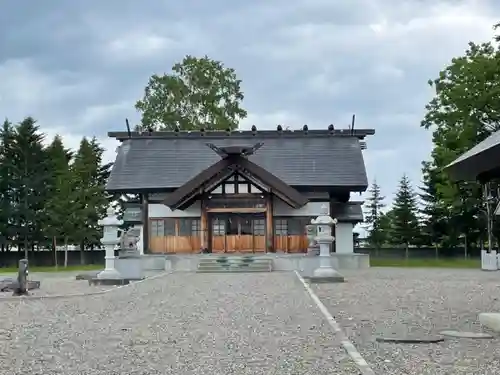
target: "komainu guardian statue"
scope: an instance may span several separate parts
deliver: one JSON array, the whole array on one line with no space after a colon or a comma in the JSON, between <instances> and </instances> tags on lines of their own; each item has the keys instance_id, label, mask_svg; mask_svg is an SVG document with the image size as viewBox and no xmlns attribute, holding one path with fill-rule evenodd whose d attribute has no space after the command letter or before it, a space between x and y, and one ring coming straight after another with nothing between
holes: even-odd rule
<instances>
[{"instance_id":1,"label":"komainu guardian statue","mask_svg":"<svg viewBox=\"0 0 500 375\"><path fill-rule=\"evenodd\" d=\"M140 228L130 228L126 231L122 232L120 239L120 256L135 256L139 255L137 243L139 242L140 238Z\"/></svg>"}]
</instances>

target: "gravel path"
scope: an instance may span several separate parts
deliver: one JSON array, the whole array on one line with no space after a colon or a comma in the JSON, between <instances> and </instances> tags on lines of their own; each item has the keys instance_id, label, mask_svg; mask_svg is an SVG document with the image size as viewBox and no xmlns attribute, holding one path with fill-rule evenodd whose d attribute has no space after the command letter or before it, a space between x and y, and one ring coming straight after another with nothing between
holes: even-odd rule
<instances>
[{"instance_id":1,"label":"gravel path","mask_svg":"<svg viewBox=\"0 0 500 375\"><path fill-rule=\"evenodd\" d=\"M6 301L0 303L0 365L0 374L89 374L96 375L129 374L211 374L288 374L331 374L354 375L359 373L328 325L293 273L275 273L260 274L173 274L136 284L101 295L80 298L36 300L19 303Z\"/></svg>"},{"instance_id":2,"label":"gravel path","mask_svg":"<svg viewBox=\"0 0 500 375\"><path fill-rule=\"evenodd\" d=\"M376 373L382 375L398 374L419 375L496 375L500 374L500 337L492 340L448 339L438 344L392 344L375 342L375 337L390 334L407 335L436 334L442 330L448 329L478 332L482 331L476 318L480 312L500 312L500 273L490 273L476 270L405 269L373 268L369 270L346 273L346 284L333 284L313 285L313 289Z\"/></svg>"}]
</instances>

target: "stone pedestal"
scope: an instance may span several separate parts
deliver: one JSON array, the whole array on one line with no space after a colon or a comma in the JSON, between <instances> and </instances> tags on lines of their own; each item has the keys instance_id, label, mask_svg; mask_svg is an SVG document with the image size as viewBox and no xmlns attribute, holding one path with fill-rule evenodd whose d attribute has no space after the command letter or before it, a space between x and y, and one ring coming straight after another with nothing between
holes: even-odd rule
<instances>
[{"instance_id":1,"label":"stone pedestal","mask_svg":"<svg viewBox=\"0 0 500 375\"><path fill-rule=\"evenodd\" d=\"M328 283L345 282L344 277L336 270L331 265L331 261L330 250L334 240L335 240L332 234L332 226L336 224L336 220L332 219L328 214L328 207L324 204L321 209L322 210L321 215L311 221L312 225L317 225L317 233L316 242L318 243L320 250L319 259L320 257L320 267L314 270L313 274L310 278L310 281L314 283Z\"/></svg>"},{"instance_id":2,"label":"stone pedestal","mask_svg":"<svg viewBox=\"0 0 500 375\"><path fill-rule=\"evenodd\" d=\"M354 252L353 224L349 222L338 222L335 227L335 235L336 253L341 254L353 254Z\"/></svg>"},{"instance_id":3,"label":"stone pedestal","mask_svg":"<svg viewBox=\"0 0 500 375\"><path fill-rule=\"evenodd\" d=\"M497 252L493 250L492 251L488 253L487 250L481 250L481 266L482 270L489 271L495 271L499 269L498 264Z\"/></svg>"},{"instance_id":4,"label":"stone pedestal","mask_svg":"<svg viewBox=\"0 0 500 375\"><path fill-rule=\"evenodd\" d=\"M105 269L99 273L93 283L98 283L97 280L116 280L116 284L123 284L122 277L115 267L115 258L114 254L116 245L120 242L118 235L119 227L122 223L116 216L113 208L109 207L107 211L107 217L99 221L98 224L103 226L103 235L101 242L105 248ZM107 283L109 286L109 282L104 281L101 283Z\"/></svg>"},{"instance_id":5,"label":"stone pedestal","mask_svg":"<svg viewBox=\"0 0 500 375\"><path fill-rule=\"evenodd\" d=\"M116 268L120 274L122 278L130 280L141 280L145 278L144 273L142 256L138 253L134 255L130 254L126 255L121 255L115 260Z\"/></svg>"}]
</instances>

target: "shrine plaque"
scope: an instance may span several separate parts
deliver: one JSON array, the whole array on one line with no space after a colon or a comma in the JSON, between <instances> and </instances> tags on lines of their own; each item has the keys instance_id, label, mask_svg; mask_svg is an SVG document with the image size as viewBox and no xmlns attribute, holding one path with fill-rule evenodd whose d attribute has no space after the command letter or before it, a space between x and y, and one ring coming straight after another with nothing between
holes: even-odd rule
<instances>
[{"instance_id":1,"label":"shrine plaque","mask_svg":"<svg viewBox=\"0 0 500 375\"><path fill-rule=\"evenodd\" d=\"M125 208L123 217L123 221L129 223L142 223L143 219L142 216L142 210L140 205L136 205L134 206L130 206Z\"/></svg>"}]
</instances>

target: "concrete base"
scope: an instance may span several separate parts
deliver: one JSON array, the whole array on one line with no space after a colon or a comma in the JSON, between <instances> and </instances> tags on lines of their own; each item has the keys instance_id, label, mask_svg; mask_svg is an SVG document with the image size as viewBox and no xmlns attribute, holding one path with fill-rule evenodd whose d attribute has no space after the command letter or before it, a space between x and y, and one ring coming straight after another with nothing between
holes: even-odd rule
<instances>
[{"instance_id":1,"label":"concrete base","mask_svg":"<svg viewBox=\"0 0 500 375\"><path fill-rule=\"evenodd\" d=\"M500 333L500 313L482 313L480 314L479 315L479 321L481 325L489 329L494 332L499 333Z\"/></svg>"},{"instance_id":2,"label":"concrete base","mask_svg":"<svg viewBox=\"0 0 500 375\"><path fill-rule=\"evenodd\" d=\"M125 285L129 284L131 280L127 279L119 278L113 278L109 279L101 278L94 278L89 280L89 285L115 286L120 285Z\"/></svg>"},{"instance_id":3,"label":"concrete base","mask_svg":"<svg viewBox=\"0 0 500 375\"><path fill-rule=\"evenodd\" d=\"M97 273L97 278L100 279L121 279L122 277L119 272L115 269L105 269L98 274Z\"/></svg>"},{"instance_id":4,"label":"concrete base","mask_svg":"<svg viewBox=\"0 0 500 375\"><path fill-rule=\"evenodd\" d=\"M134 256L127 255L129 256L121 256L115 260L115 266L117 270L120 274L122 278L127 279L144 279L144 272L143 267L144 269L143 259L140 255Z\"/></svg>"},{"instance_id":5,"label":"concrete base","mask_svg":"<svg viewBox=\"0 0 500 375\"><path fill-rule=\"evenodd\" d=\"M497 253L494 249L489 253L485 250L481 250L481 266L482 270L487 271L497 271L498 269L498 264Z\"/></svg>"},{"instance_id":6,"label":"concrete base","mask_svg":"<svg viewBox=\"0 0 500 375\"><path fill-rule=\"evenodd\" d=\"M272 271L299 271L304 277L308 278L312 276L315 269L319 268L320 264L319 256L313 256L305 254L265 253L261 254L245 254L260 258L271 259L273 263ZM178 272L195 272L201 259L222 256L237 255L239 254L170 254L166 255L143 255L143 261L144 267L154 265L159 267L162 262L164 268L159 268L167 271ZM363 254L337 254L333 253L330 257L330 266L337 270L341 270L368 269L370 266L369 255Z\"/></svg>"},{"instance_id":7,"label":"concrete base","mask_svg":"<svg viewBox=\"0 0 500 375\"><path fill-rule=\"evenodd\" d=\"M312 283L339 283L345 281L344 277L337 271L332 268L321 267L314 270L313 275L308 279Z\"/></svg>"}]
</instances>

